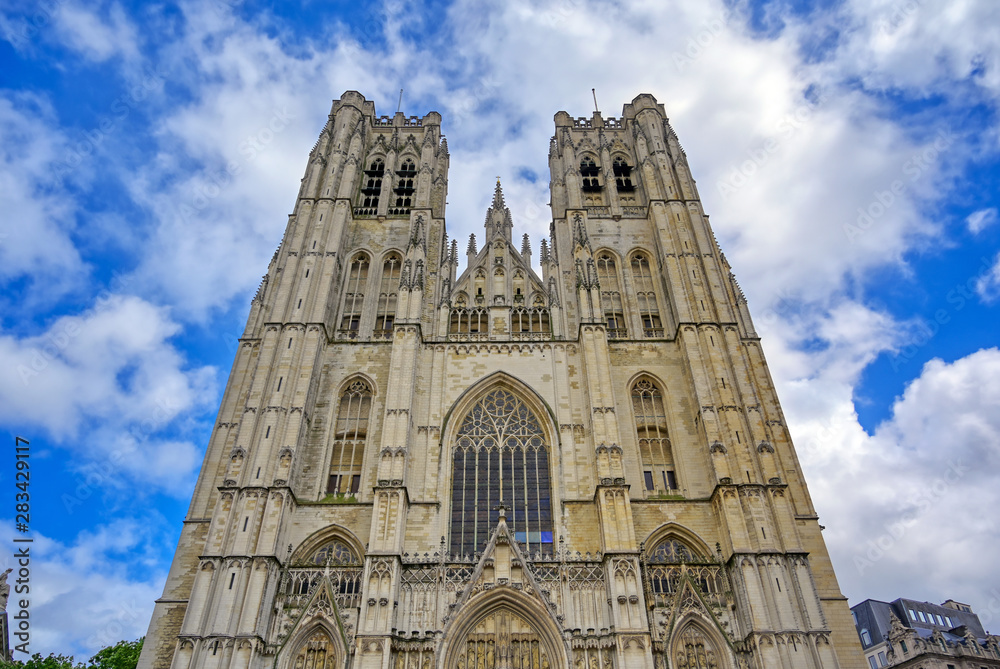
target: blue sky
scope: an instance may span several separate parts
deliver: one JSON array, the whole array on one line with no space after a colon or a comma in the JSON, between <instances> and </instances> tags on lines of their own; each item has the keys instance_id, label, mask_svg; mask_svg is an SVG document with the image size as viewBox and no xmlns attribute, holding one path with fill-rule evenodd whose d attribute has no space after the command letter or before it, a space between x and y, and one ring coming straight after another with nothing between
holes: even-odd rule
<instances>
[{"instance_id":1,"label":"blue sky","mask_svg":"<svg viewBox=\"0 0 1000 669\"><path fill-rule=\"evenodd\" d=\"M968 601L990 629L1000 631L1000 578L997 574L1000 442L1000 258L998 106L1000 89L1000 8L989 0L867 0L808 3L514 1L503 3L275 3L223 0L179 4L12 0L0 3L0 423L10 444L17 434L32 441L33 650L88 656L107 643L143 635L160 592L253 292L282 234L308 155L335 97L352 88L375 100L378 114L394 113L401 87L405 114L442 113L452 155L447 221L453 239L479 231L496 175L502 175L517 234L528 232L535 248L548 227L547 147L555 111L590 115L594 87L603 113L614 116L640 91L663 101L687 154L717 235L748 297L844 591L853 604L867 597ZM13 529L12 466L0 468L6 491L0 526Z\"/></svg>"}]
</instances>

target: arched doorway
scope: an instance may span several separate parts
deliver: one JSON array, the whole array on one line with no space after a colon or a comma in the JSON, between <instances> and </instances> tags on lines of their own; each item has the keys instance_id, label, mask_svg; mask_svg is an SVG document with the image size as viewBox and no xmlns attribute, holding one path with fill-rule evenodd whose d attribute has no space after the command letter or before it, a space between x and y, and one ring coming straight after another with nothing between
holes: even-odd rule
<instances>
[{"instance_id":1,"label":"arched doorway","mask_svg":"<svg viewBox=\"0 0 1000 669\"><path fill-rule=\"evenodd\" d=\"M539 633L524 617L506 606L490 611L476 622L462 640L457 642L452 662L448 664L448 669L550 669L557 666L553 650Z\"/></svg>"},{"instance_id":2,"label":"arched doorway","mask_svg":"<svg viewBox=\"0 0 1000 669\"><path fill-rule=\"evenodd\" d=\"M308 635L300 645L288 665L288 669L338 669L341 665L337 660L336 648L330 636L321 628L316 628L312 633Z\"/></svg>"}]
</instances>

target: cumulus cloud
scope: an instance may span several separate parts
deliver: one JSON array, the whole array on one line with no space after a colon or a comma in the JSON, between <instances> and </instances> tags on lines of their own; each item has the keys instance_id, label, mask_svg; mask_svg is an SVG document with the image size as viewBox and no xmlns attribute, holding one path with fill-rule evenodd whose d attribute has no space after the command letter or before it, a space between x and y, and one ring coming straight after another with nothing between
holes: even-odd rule
<instances>
[{"instance_id":1,"label":"cumulus cloud","mask_svg":"<svg viewBox=\"0 0 1000 669\"><path fill-rule=\"evenodd\" d=\"M127 59L136 59L139 54L136 28L119 3L110 3L102 13L98 7L86 6L73 2L68 2L59 5L55 15L55 27L61 40L68 46L90 60L100 62L115 56L121 56Z\"/></svg>"},{"instance_id":2,"label":"cumulus cloud","mask_svg":"<svg viewBox=\"0 0 1000 669\"><path fill-rule=\"evenodd\" d=\"M22 296L19 304L12 304L7 296L0 299L10 314L43 302L47 302L74 289L87 274L87 268L74 242L77 208L74 198L59 189L51 168L62 158L66 149L65 138L59 130L54 111L46 100L34 94L1 91L0 96L0 196L4 209L4 218L0 226L0 286L26 278L30 287Z\"/></svg>"},{"instance_id":3,"label":"cumulus cloud","mask_svg":"<svg viewBox=\"0 0 1000 669\"><path fill-rule=\"evenodd\" d=\"M905 596L936 601L948 597L980 603L982 593L1000 586L991 556L1000 550L1000 525L982 510L998 507L1000 500L993 473L1000 464L1000 351L994 348L979 351L949 364L938 359L928 362L894 405L892 415L870 437L859 428L848 397L841 397L835 410L823 412L822 420L809 420L793 412L790 419L810 486L828 528L827 538L844 593L855 600L871 597L889 599Z\"/></svg>"},{"instance_id":4,"label":"cumulus cloud","mask_svg":"<svg viewBox=\"0 0 1000 669\"><path fill-rule=\"evenodd\" d=\"M105 460L114 455L115 468L107 473L109 479L131 472L144 479L142 472L151 460L160 463L163 476L154 478L155 484L176 491L182 489L196 464L196 450L191 444L157 440L159 431L180 415L202 410L215 396L213 367L188 369L182 356L168 340L180 329L165 310L134 296L107 295L87 314L59 318L42 334L25 338L0 333L0 356L10 373L0 376L0 422L43 429L63 445L74 444L77 457ZM90 438L78 440L85 432Z\"/></svg>"},{"instance_id":5,"label":"cumulus cloud","mask_svg":"<svg viewBox=\"0 0 1000 669\"><path fill-rule=\"evenodd\" d=\"M31 649L36 652L46 649L83 660L105 646L112 645L123 639L132 640L145 635L155 599L160 595L165 574L158 555L165 549L163 537L172 534L157 514L138 519L120 519L81 533L70 542L60 542L37 532L33 533L31 572ZM8 556L0 565L0 570L16 566ZM5 553L14 555L16 545L7 543ZM13 520L7 517L3 522L8 527L13 525ZM16 608L13 603L7 607L12 611Z\"/></svg>"}]
</instances>

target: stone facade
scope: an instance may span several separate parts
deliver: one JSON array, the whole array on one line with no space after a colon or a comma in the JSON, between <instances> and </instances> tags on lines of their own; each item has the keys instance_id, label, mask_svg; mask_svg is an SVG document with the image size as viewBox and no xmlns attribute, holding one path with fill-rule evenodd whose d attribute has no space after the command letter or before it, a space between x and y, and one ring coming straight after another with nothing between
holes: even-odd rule
<instances>
[{"instance_id":1,"label":"stone facade","mask_svg":"<svg viewBox=\"0 0 1000 669\"><path fill-rule=\"evenodd\" d=\"M682 150L660 104L644 93L625 106L621 118L573 118L559 111L549 149L553 221L534 272L528 239L513 243L513 222L498 180L481 242L470 239L461 275L458 244L444 229L449 155L439 115L379 117L363 95L348 91L336 102L312 152L286 233L255 296L163 596L156 605L140 664L143 669L377 667L399 669L462 668L853 668L865 666L744 298L714 238Z\"/></svg>"}]
</instances>

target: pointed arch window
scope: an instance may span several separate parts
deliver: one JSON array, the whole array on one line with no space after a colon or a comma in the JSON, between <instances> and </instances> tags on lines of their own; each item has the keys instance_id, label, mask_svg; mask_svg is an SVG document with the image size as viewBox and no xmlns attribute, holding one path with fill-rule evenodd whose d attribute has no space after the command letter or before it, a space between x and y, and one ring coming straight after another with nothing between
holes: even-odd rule
<instances>
[{"instance_id":1,"label":"pointed arch window","mask_svg":"<svg viewBox=\"0 0 1000 669\"><path fill-rule=\"evenodd\" d=\"M384 260L381 274L377 313L374 333L375 337L387 338L391 336L396 308L402 261L400 255L392 252Z\"/></svg>"},{"instance_id":2,"label":"pointed arch window","mask_svg":"<svg viewBox=\"0 0 1000 669\"><path fill-rule=\"evenodd\" d=\"M618 157L613 160L612 170L615 177L617 192L632 192L636 189L631 180L631 175L632 167L628 165L627 161L623 157Z\"/></svg>"},{"instance_id":3,"label":"pointed arch window","mask_svg":"<svg viewBox=\"0 0 1000 669\"><path fill-rule=\"evenodd\" d=\"M553 545L548 448L540 422L531 409L517 396L502 387L488 393L474 405L459 426L454 452L452 489L451 550L453 554L472 554L483 549L499 519L498 505L503 504L507 511L507 522L517 541L523 544L529 552L551 554Z\"/></svg>"},{"instance_id":4,"label":"pointed arch window","mask_svg":"<svg viewBox=\"0 0 1000 669\"><path fill-rule=\"evenodd\" d=\"M407 158L403 162L400 168L396 173L398 179L394 190L396 197L395 207L400 211L396 213L407 213L400 210L410 209L414 187L414 182L417 172L413 159Z\"/></svg>"},{"instance_id":5,"label":"pointed arch window","mask_svg":"<svg viewBox=\"0 0 1000 669\"><path fill-rule=\"evenodd\" d=\"M368 215L375 215L377 212L385 169L384 161L380 158L376 158L371 161L368 168L364 173L365 177L361 191L362 195L362 209L361 213Z\"/></svg>"},{"instance_id":6,"label":"pointed arch window","mask_svg":"<svg viewBox=\"0 0 1000 669\"><path fill-rule=\"evenodd\" d=\"M580 172L582 179L582 190L585 192L600 192L602 187L599 180L600 168L592 157L586 156L581 161L580 168Z\"/></svg>"},{"instance_id":7,"label":"pointed arch window","mask_svg":"<svg viewBox=\"0 0 1000 669\"><path fill-rule=\"evenodd\" d=\"M659 312L652 274L648 257L642 253L636 253L631 259L631 268L636 296L636 300L643 331L644 337L664 337L664 332Z\"/></svg>"},{"instance_id":8,"label":"pointed arch window","mask_svg":"<svg viewBox=\"0 0 1000 669\"><path fill-rule=\"evenodd\" d=\"M633 385L631 394L643 475L644 487L649 494L675 494L678 489L669 437L667 431L664 401L660 390L650 379L640 379Z\"/></svg>"},{"instance_id":9,"label":"pointed arch window","mask_svg":"<svg viewBox=\"0 0 1000 669\"><path fill-rule=\"evenodd\" d=\"M327 494L356 494L359 490L372 401L372 392L368 383L359 378L348 385L341 397L334 430L334 439L327 490Z\"/></svg>"},{"instance_id":10,"label":"pointed arch window","mask_svg":"<svg viewBox=\"0 0 1000 669\"><path fill-rule=\"evenodd\" d=\"M344 307L340 330L343 336L350 338L356 338L359 331L364 302L364 292L368 277L369 263L368 257L363 254L357 254L351 262L346 283Z\"/></svg>"},{"instance_id":11,"label":"pointed arch window","mask_svg":"<svg viewBox=\"0 0 1000 669\"><path fill-rule=\"evenodd\" d=\"M619 278L615 258L609 253L603 253L598 256L597 263L598 280L601 288L601 295L608 332L608 337L614 339L627 337L627 328L625 320Z\"/></svg>"}]
</instances>

